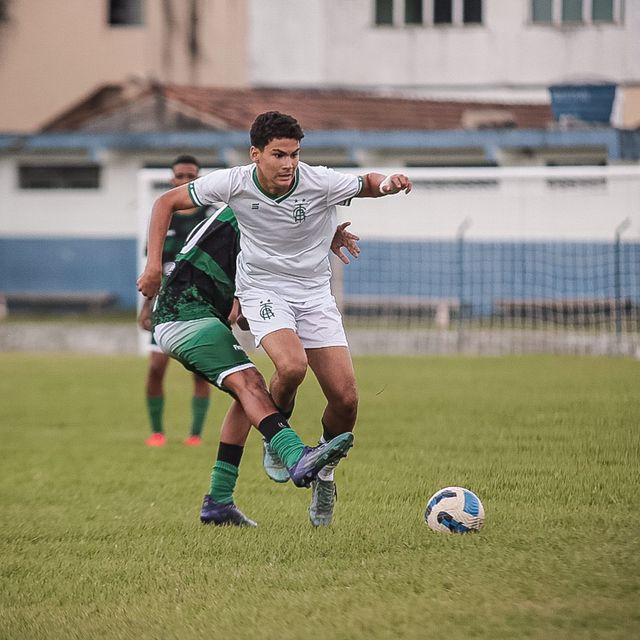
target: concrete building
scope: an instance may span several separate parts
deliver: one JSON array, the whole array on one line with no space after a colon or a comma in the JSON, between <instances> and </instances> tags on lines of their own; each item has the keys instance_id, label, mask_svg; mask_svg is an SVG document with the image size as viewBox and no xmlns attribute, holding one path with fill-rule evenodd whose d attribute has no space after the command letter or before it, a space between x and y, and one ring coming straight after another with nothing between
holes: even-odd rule
<instances>
[{"instance_id":1,"label":"concrete building","mask_svg":"<svg viewBox=\"0 0 640 640\"><path fill-rule=\"evenodd\" d=\"M93 291L115 295L121 307L135 304L138 173L143 168L166 166L179 152L194 152L209 168L244 163L248 146L247 127L255 113L274 107L297 114L306 129L304 160L342 167L413 167L636 164L640 156L640 2L619 0L217 0L166 1L121 0L16 2L0 2L0 190L0 265L3 275L0 291Z\"/></svg>"}]
</instances>

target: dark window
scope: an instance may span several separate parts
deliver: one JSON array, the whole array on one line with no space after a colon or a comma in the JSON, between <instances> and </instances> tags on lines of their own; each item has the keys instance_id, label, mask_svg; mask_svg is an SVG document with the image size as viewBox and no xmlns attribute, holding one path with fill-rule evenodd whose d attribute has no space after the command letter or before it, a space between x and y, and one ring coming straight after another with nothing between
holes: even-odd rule
<instances>
[{"instance_id":1,"label":"dark window","mask_svg":"<svg viewBox=\"0 0 640 640\"><path fill-rule=\"evenodd\" d=\"M423 21L422 4L422 0L405 0L405 24L421 25Z\"/></svg>"},{"instance_id":2,"label":"dark window","mask_svg":"<svg viewBox=\"0 0 640 640\"><path fill-rule=\"evenodd\" d=\"M143 8L142 4L143 0L109 0L109 24L113 26L128 25L143 25Z\"/></svg>"},{"instance_id":3,"label":"dark window","mask_svg":"<svg viewBox=\"0 0 640 640\"><path fill-rule=\"evenodd\" d=\"M553 22L553 0L532 0L531 16L533 23L542 23L549 24Z\"/></svg>"},{"instance_id":4,"label":"dark window","mask_svg":"<svg viewBox=\"0 0 640 640\"><path fill-rule=\"evenodd\" d=\"M434 0L433 7L434 14L433 19L434 24L452 24L452 0Z\"/></svg>"},{"instance_id":5,"label":"dark window","mask_svg":"<svg viewBox=\"0 0 640 640\"><path fill-rule=\"evenodd\" d=\"M376 25L393 25L393 0L376 0L375 7L375 21Z\"/></svg>"},{"instance_id":6,"label":"dark window","mask_svg":"<svg viewBox=\"0 0 640 640\"><path fill-rule=\"evenodd\" d=\"M468 24L476 24L482 22L482 0L464 0L463 7L463 23Z\"/></svg>"},{"instance_id":7,"label":"dark window","mask_svg":"<svg viewBox=\"0 0 640 640\"><path fill-rule=\"evenodd\" d=\"M98 189L100 185L100 167L96 165L65 165L35 166L21 165L19 169L19 189Z\"/></svg>"},{"instance_id":8,"label":"dark window","mask_svg":"<svg viewBox=\"0 0 640 640\"><path fill-rule=\"evenodd\" d=\"M613 0L593 0L592 5L592 22L608 22L610 23L614 21L613 8Z\"/></svg>"},{"instance_id":9,"label":"dark window","mask_svg":"<svg viewBox=\"0 0 640 640\"><path fill-rule=\"evenodd\" d=\"M562 0L562 23L577 23L582 22L582 0Z\"/></svg>"}]
</instances>

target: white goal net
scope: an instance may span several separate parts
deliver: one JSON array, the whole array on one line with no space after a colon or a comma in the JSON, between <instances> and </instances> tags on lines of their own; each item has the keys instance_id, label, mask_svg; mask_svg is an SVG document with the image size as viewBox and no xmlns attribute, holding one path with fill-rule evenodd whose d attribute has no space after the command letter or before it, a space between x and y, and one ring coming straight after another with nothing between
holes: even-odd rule
<instances>
[{"instance_id":1,"label":"white goal net","mask_svg":"<svg viewBox=\"0 0 640 640\"><path fill-rule=\"evenodd\" d=\"M538 352L640 356L640 166L617 167L546 167L449 169L431 168L401 168L414 181L413 193L378 199L355 199L349 207L339 207L340 220L352 220L351 230L361 237L362 256L344 268L335 260L333 288L343 313L353 353L409 354L426 353L492 354ZM150 169L139 172L140 234L139 253L142 266L148 215L154 198L167 187L168 171ZM362 174L375 169L351 168L342 171ZM387 174L393 170L386 168L377 170Z\"/></svg>"}]
</instances>

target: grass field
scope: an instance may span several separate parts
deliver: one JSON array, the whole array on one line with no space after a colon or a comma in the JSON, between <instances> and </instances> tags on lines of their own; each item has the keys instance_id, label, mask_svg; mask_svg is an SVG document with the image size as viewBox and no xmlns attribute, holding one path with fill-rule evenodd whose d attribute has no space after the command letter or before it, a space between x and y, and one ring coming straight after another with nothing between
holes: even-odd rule
<instances>
[{"instance_id":1,"label":"grass field","mask_svg":"<svg viewBox=\"0 0 640 640\"><path fill-rule=\"evenodd\" d=\"M187 449L180 444L188 429L190 378L175 363L170 369L167 403L168 447L149 451L142 445L148 430L142 392L146 361L142 358L0 354L0 419L2 458L0 477L0 638L270 639L521 638L640 638L640 362L630 360L550 357L462 358L360 358L355 361L362 397L355 447L338 469L339 503L333 527L314 531L305 516L310 492L269 482L261 468L258 433L250 435L236 497L242 510L260 523L257 530L203 527L197 517L217 444L217 429L228 401L215 391L202 449ZM479 535L451 536L432 533L422 522L426 500L436 489L453 484L470 487L483 499L488 521ZM293 422L309 443L318 437L317 421L324 403L311 376L302 389Z\"/></svg>"}]
</instances>

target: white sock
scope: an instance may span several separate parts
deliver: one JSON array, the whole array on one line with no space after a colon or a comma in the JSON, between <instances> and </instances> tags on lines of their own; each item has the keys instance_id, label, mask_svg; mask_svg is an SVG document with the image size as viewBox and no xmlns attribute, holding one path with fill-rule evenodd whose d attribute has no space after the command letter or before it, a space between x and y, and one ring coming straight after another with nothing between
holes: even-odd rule
<instances>
[{"instance_id":1,"label":"white sock","mask_svg":"<svg viewBox=\"0 0 640 640\"><path fill-rule=\"evenodd\" d=\"M337 462L326 466L322 468L318 474L318 479L325 481L334 481L334 474L337 464ZM319 441L323 444L327 442L323 436Z\"/></svg>"}]
</instances>

